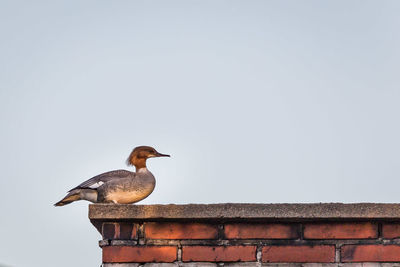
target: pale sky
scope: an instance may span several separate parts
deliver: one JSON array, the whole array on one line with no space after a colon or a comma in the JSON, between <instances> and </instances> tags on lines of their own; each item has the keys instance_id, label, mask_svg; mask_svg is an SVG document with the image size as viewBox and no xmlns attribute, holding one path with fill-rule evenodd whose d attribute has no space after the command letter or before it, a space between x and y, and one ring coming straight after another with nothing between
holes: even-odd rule
<instances>
[{"instance_id":1,"label":"pale sky","mask_svg":"<svg viewBox=\"0 0 400 267\"><path fill-rule=\"evenodd\" d=\"M2 171L0 182L1 224L0 265L19 267L36 267L99 266L101 262L100 236L87 218L88 202L80 201L64 207L52 207L68 190L89 178L103 172L127 167L124 162L134 146L149 145L173 157L149 160L148 167L157 179L156 191L140 204L248 202L252 203L303 202L399 202L400 172L400 52L400 1L392 1L163 1L23 1L5 0L0 2L0 159Z\"/></svg>"}]
</instances>

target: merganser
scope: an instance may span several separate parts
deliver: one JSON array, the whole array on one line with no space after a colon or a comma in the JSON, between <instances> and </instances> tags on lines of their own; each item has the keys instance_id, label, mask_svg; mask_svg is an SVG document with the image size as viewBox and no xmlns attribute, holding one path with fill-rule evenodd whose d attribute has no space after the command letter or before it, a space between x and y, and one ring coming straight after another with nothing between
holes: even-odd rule
<instances>
[{"instance_id":1,"label":"merganser","mask_svg":"<svg viewBox=\"0 0 400 267\"><path fill-rule=\"evenodd\" d=\"M154 157L171 157L168 155L159 153L154 148L147 146L140 146L133 149L126 162L128 166L132 165L136 167L136 173L125 170L117 170L104 173L96 176L82 183L76 187L68 191L68 194L61 200L53 205L58 206L63 206L78 200L87 200L94 203L105 203L128 204L135 203L147 197L153 192L156 182L154 176L146 167L146 159Z\"/></svg>"}]
</instances>

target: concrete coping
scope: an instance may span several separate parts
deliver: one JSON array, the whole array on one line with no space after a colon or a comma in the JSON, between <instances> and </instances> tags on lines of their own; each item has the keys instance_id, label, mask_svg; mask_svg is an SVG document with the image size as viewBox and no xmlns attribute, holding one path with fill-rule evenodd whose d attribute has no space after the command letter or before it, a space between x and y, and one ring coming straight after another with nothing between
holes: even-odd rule
<instances>
[{"instance_id":1,"label":"concrete coping","mask_svg":"<svg viewBox=\"0 0 400 267\"><path fill-rule=\"evenodd\" d=\"M367 220L400 221L400 204L364 203L345 204L341 203L288 204L261 204L223 203L221 204L187 204L177 205L173 204L163 205L159 204L153 205L132 205L110 204L93 204L89 205L89 218L92 222L128 220L131 221L236 221L320 221Z\"/></svg>"}]
</instances>

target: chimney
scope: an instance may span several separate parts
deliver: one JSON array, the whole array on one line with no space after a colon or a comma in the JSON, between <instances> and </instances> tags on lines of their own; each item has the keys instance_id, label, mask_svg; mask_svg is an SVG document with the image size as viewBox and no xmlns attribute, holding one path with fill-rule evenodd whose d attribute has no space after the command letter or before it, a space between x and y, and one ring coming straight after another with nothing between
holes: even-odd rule
<instances>
[{"instance_id":1,"label":"chimney","mask_svg":"<svg viewBox=\"0 0 400 267\"><path fill-rule=\"evenodd\" d=\"M351 204L331 203L327 204L199 204L177 205L131 205L93 204L89 206L89 219L102 235L102 239L99 243L103 253L103 267L215 267L219 266L238 267L263 266L284 267L362 267L387 267L400 266L400 204L373 204L369 203Z\"/></svg>"}]
</instances>

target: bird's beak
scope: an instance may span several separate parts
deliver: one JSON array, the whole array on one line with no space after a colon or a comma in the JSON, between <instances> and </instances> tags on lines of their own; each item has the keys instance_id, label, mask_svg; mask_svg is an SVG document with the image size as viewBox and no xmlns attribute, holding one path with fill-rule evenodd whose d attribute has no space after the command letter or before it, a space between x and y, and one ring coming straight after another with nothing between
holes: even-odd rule
<instances>
[{"instance_id":1,"label":"bird's beak","mask_svg":"<svg viewBox=\"0 0 400 267\"><path fill-rule=\"evenodd\" d=\"M164 154L158 152L154 155L157 157L170 157L170 155Z\"/></svg>"}]
</instances>

